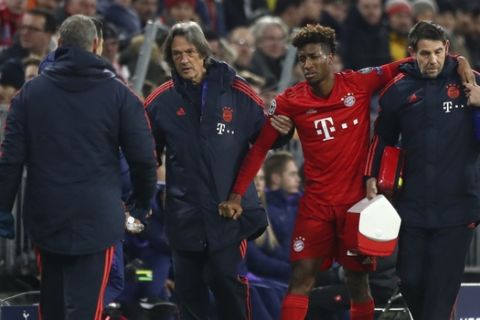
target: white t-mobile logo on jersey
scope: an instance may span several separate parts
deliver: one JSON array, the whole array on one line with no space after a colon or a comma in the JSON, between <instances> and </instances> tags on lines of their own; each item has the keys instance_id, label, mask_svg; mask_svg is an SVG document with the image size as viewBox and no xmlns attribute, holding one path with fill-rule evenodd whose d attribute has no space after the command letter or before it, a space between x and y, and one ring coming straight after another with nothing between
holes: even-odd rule
<instances>
[{"instance_id":1,"label":"white t-mobile logo on jersey","mask_svg":"<svg viewBox=\"0 0 480 320\"><path fill-rule=\"evenodd\" d=\"M324 135L324 137L322 141L325 141L334 139L335 138L329 134L332 133L336 131L333 121L332 117L327 117L329 118L324 118L317 120L314 121L314 125L317 133L319 135Z\"/></svg>"}]
</instances>

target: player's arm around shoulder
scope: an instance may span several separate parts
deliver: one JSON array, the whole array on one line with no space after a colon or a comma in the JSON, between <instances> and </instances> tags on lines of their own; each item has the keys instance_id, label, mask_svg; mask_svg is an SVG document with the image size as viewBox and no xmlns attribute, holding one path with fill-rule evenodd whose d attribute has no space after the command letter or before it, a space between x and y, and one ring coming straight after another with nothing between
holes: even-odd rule
<instances>
[{"instance_id":1,"label":"player's arm around shoulder","mask_svg":"<svg viewBox=\"0 0 480 320\"><path fill-rule=\"evenodd\" d=\"M469 84L474 84L479 82L474 78L478 77L473 70L469 62L465 57L461 56L453 56L456 61L458 65L457 66L457 72L460 77L462 82L464 85Z\"/></svg>"},{"instance_id":2,"label":"player's arm around shoulder","mask_svg":"<svg viewBox=\"0 0 480 320\"><path fill-rule=\"evenodd\" d=\"M286 102L285 93L275 97L270 103L265 113L271 126L278 132L281 136L275 143L274 147L277 148L282 146L287 143L293 136L295 128L294 123L288 113L285 109Z\"/></svg>"},{"instance_id":3,"label":"player's arm around shoulder","mask_svg":"<svg viewBox=\"0 0 480 320\"><path fill-rule=\"evenodd\" d=\"M466 83L464 84L465 88L465 93L468 99L468 105L472 106L473 107L480 107L480 86L478 85L480 78L480 77L477 73L476 76L476 81L470 83Z\"/></svg>"}]
</instances>

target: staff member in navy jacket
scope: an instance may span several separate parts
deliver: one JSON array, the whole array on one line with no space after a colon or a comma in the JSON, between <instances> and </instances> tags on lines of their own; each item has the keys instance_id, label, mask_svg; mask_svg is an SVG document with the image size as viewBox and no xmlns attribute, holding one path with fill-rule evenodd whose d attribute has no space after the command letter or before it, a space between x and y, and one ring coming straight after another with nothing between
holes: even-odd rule
<instances>
[{"instance_id":1,"label":"staff member in navy jacket","mask_svg":"<svg viewBox=\"0 0 480 320\"><path fill-rule=\"evenodd\" d=\"M123 150L130 167L133 189L131 215L140 218L148 212L149 202L155 191L156 169L153 141L140 100L106 68L104 62L95 55L99 43L95 26L89 17L76 15L67 19L60 28L59 48L56 52L55 62L39 76L27 83L14 99L7 120L7 126L0 159L0 217L12 223L11 211L24 166L28 169L24 207L24 221L26 229L39 252L41 275L41 307L42 319L100 319L102 312L102 300L113 252L113 245L121 239L124 233L125 219L121 196L119 149ZM13 229L3 228L3 236L13 237Z\"/></svg>"},{"instance_id":2,"label":"staff member in navy jacket","mask_svg":"<svg viewBox=\"0 0 480 320\"><path fill-rule=\"evenodd\" d=\"M208 307L208 287L213 291L220 319L248 319L248 285L238 276L238 268L246 249L246 239L256 238L263 231L267 223L265 212L259 203L253 183L244 199L244 205L247 209L240 219L231 219L218 215L217 204L226 199L229 193L242 159L255 139L265 120L262 101L242 78L237 76L234 70L226 64L211 59L209 46L200 27L194 22L174 24L165 42L165 58L172 68L172 80L165 83L155 90L145 101L156 143L158 157L166 149L166 232L172 248L176 292L182 319L207 319Z\"/></svg>"},{"instance_id":3,"label":"staff member in navy jacket","mask_svg":"<svg viewBox=\"0 0 480 320\"><path fill-rule=\"evenodd\" d=\"M467 98L463 92L462 83L456 71L456 61L447 55L449 44L445 31L438 25L428 22L419 22L409 32L409 51L415 59L415 63L405 65L402 74L388 86L380 100L381 110L377 122L369 159L368 176L376 177L382 152L386 145L396 145L401 135L401 146L406 152L404 175L404 189L397 199L396 208L403 219L399 240L398 272L401 280L401 289L415 320L425 320L429 319L448 320L462 279L466 254L476 225L480 218L480 142L475 140L474 135L472 108L467 105ZM377 189L375 177L367 180L367 197L373 197Z\"/></svg>"}]
</instances>

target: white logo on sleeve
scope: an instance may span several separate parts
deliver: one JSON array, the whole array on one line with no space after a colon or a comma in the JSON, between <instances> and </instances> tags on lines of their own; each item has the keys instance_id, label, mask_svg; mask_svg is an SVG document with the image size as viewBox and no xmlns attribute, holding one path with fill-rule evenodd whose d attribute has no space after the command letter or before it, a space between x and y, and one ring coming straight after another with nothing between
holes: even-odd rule
<instances>
[{"instance_id":1,"label":"white logo on sleeve","mask_svg":"<svg viewBox=\"0 0 480 320\"><path fill-rule=\"evenodd\" d=\"M274 115L277 105L276 101L274 98L271 102L271 103L267 111L267 115L272 116L270 115Z\"/></svg>"}]
</instances>

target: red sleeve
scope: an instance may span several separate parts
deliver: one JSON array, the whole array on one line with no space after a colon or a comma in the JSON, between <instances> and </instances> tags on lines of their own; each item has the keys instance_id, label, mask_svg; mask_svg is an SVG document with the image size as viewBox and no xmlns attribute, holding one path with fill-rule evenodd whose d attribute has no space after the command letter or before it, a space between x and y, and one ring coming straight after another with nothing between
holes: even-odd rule
<instances>
[{"instance_id":1,"label":"red sleeve","mask_svg":"<svg viewBox=\"0 0 480 320\"><path fill-rule=\"evenodd\" d=\"M244 158L235 182L232 192L243 196L251 182L262 165L268 151L277 139L279 134L271 125L268 119L263 126L261 131L253 146L249 151L245 158Z\"/></svg>"},{"instance_id":2,"label":"red sleeve","mask_svg":"<svg viewBox=\"0 0 480 320\"><path fill-rule=\"evenodd\" d=\"M365 87L367 91L373 92L377 91L383 87L395 77L400 72L399 67L401 64L414 61L414 58L408 57L403 59L395 61L394 62L377 67L371 67L362 69L357 72L358 75L360 75L360 79L359 83Z\"/></svg>"}]
</instances>

